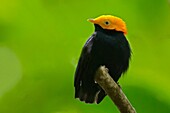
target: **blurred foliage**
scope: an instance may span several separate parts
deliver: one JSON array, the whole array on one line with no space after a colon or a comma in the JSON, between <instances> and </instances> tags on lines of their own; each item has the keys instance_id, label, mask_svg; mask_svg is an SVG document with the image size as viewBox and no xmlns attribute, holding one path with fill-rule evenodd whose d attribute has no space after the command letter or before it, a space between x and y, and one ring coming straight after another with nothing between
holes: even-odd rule
<instances>
[{"instance_id":1,"label":"blurred foliage","mask_svg":"<svg viewBox=\"0 0 170 113\"><path fill-rule=\"evenodd\" d=\"M170 45L170 2L167 0L133 0L129 1L125 0L111 0L99 1L95 0L91 1L90 0L82 1L74 0L70 1L60 0L0 0L0 113L105 113L118 112L117 108L112 103L110 99L107 96L102 103L98 105L94 104L93 105L85 104L75 99L74 98L74 90L73 83L75 67L77 62L83 45L87 39L92 33L94 29L92 24L86 21L88 18L92 18L104 14L110 14L118 16L122 18L126 21L128 29L128 33L127 37L131 44L133 52L130 68L128 72L119 81L122 88L129 99L136 109L138 113L170 113L170 86L169 88L170 72L170 51L169 53Z\"/></svg>"}]
</instances>

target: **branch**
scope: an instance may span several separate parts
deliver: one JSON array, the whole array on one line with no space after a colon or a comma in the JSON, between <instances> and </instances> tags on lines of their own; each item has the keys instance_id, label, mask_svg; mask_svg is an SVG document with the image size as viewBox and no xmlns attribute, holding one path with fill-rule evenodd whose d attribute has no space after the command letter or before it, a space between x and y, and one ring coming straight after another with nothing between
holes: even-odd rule
<instances>
[{"instance_id":1,"label":"branch","mask_svg":"<svg viewBox=\"0 0 170 113\"><path fill-rule=\"evenodd\" d=\"M95 80L102 88L107 94L118 108L121 113L136 113L135 109L133 107L121 89L118 85L111 77L108 72L108 70L105 66L101 66L97 71L95 76Z\"/></svg>"}]
</instances>

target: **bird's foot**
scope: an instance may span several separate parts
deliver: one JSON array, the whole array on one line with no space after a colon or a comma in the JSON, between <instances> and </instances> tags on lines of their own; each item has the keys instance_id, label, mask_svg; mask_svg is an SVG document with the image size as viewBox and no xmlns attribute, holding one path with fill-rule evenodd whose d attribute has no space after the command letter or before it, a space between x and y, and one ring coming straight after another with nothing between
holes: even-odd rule
<instances>
[{"instance_id":1,"label":"bird's foot","mask_svg":"<svg viewBox=\"0 0 170 113\"><path fill-rule=\"evenodd\" d=\"M117 84L119 87L120 89L121 87L119 83L118 81Z\"/></svg>"}]
</instances>

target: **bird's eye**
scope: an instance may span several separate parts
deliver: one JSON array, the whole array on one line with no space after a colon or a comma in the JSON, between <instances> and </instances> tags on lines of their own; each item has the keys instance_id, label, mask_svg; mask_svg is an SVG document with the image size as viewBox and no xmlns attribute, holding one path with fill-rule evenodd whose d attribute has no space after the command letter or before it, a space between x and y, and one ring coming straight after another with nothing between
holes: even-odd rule
<instances>
[{"instance_id":1,"label":"bird's eye","mask_svg":"<svg viewBox=\"0 0 170 113\"><path fill-rule=\"evenodd\" d=\"M109 21L105 21L104 23L105 25L109 25L111 23Z\"/></svg>"}]
</instances>

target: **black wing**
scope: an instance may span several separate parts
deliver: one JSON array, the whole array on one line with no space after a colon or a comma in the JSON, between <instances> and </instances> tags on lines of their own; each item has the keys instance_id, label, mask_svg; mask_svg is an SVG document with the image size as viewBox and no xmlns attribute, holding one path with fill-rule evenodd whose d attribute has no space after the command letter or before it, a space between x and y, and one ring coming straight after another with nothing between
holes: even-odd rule
<instances>
[{"instance_id":1,"label":"black wing","mask_svg":"<svg viewBox=\"0 0 170 113\"><path fill-rule=\"evenodd\" d=\"M89 64L92 58L91 54L90 53L92 48L95 35L95 32L87 41L82 50L81 55L79 59L79 60L75 74L74 82L75 90L75 98L78 98L79 96L80 91L80 87L82 84L82 80L84 77L86 73L85 74L85 70L87 70Z\"/></svg>"}]
</instances>

